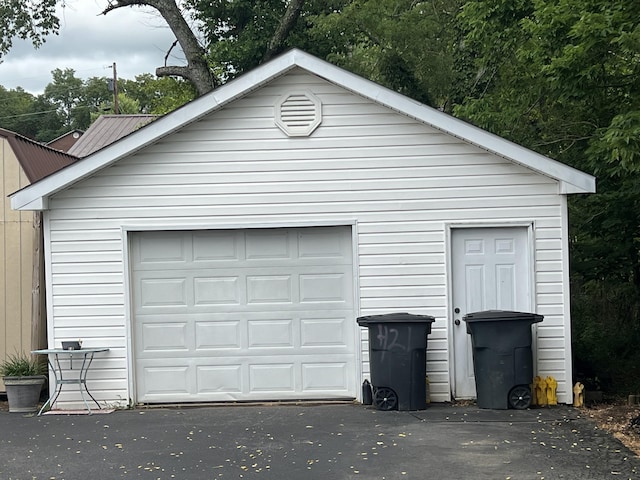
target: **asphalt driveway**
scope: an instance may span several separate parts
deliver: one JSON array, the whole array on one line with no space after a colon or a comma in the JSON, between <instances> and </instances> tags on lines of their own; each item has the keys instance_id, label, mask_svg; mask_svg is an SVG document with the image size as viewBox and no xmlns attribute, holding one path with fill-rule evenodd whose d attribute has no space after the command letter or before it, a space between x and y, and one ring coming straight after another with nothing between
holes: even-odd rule
<instances>
[{"instance_id":1,"label":"asphalt driveway","mask_svg":"<svg viewBox=\"0 0 640 480\"><path fill-rule=\"evenodd\" d=\"M194 408L164 408L118 411L109 414L24 416L0 411L0 480L105 479L276 479L280 480L315 479L627 479L640 479L640 460L615 439L599 430L576 409L564 406L520 411L480 410L476 408L436 404L420 412L380 412L371 407L348 404L305 405L217 406Z\"/></svg>"}]
</instances>

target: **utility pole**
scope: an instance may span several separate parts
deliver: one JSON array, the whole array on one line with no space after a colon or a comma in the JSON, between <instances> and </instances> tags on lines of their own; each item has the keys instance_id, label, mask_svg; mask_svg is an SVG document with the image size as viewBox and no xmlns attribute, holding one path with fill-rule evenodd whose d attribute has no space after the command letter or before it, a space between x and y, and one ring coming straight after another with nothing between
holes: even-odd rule
<instances>
[{"instance_id":1,"label":"utility pole","mask_svg":"<svg viewBox=\"0 0 640 480\"><path fill-rule=\"evenodd\" d=\"M112 66L113 74L113 85L114 107L114 114L119 114L118 95L117 79L116 64L114 61Z\"/></svg>"}]
</instances>

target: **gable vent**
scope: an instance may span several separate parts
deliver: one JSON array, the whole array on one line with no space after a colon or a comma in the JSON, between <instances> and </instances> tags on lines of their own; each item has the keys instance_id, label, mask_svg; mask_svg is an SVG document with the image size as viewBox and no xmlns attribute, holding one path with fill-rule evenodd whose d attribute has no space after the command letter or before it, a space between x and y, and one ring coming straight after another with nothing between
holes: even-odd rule
<instances>
[{"instance_id":1,"label":"gable vent","mask_svg":"<svg viewBox=\"0 0 640 480\"><path fill-rule=\"evenodd\" d=\"M322 118L321 103L319 99L309 91L295 92L284 95L277 103L275 109L275 123L284 133L290 136L308 136L320 125Z\"/></svg>"}]
</instances>

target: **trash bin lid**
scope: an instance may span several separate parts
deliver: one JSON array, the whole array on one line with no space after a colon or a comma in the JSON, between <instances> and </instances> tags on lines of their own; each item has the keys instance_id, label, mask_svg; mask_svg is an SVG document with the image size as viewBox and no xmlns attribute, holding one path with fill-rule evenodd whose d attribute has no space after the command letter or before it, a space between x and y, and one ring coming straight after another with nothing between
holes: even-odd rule
<instances>
[{"instance_id":1,"label":"trash bin lid","mask_svg":"<svg viewBox=\"0 0 640 480\"><path fill-rule=\"evenodd\" d=\"M434 316L413 314L405 312L399 312L397 313L393 313L358 317L357 319L358 325L365 326L372 324L383 323L431 323L435 321Z\"/></svg>"},{"instance_id":2,"label":"trash bin lid","mask_svg":"<svg viewBox=\"0 0 640 480\"><path fill-rule=\"evenodd\" d=\"M488 310L486 311L474 312L466 314L462 319L467 322L484 321L498 321L521 320L527 320L533 323L537 323L542 321L544 317L538 314L526 312L511 311L503 310Z\"/></svg>"}]
</instances>

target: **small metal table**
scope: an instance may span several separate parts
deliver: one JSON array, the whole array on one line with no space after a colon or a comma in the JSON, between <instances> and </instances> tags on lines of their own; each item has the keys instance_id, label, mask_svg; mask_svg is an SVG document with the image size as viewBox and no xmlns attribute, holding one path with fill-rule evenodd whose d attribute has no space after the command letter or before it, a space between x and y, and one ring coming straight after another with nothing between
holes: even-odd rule
<instances>
[{"instance_id":1,"label":"small metal table","mask_svg":"<svg viewBox=\"0 0 640 480\"><path fill-rule=\"evenodd\" d=\"M101 410L102 408L87 388L86 379L89 368L96 353L109 351L109 348L88 348L73 350L67 350L61 349L46 349L33 351L30 353L46 355L55 379L55 389L38 413L39 417L43 412L47 406L52 407L61 392L63 385L70 384L75 384L79 386L79 390L83 401L90 415L91 409L85 397L85 392ZM65 378L63 372L60 362L60 356L69 358L69 370L73 370L73 356L83 359L78 373L78 376L73 378Z\"/></svg>"}]
</instances>

